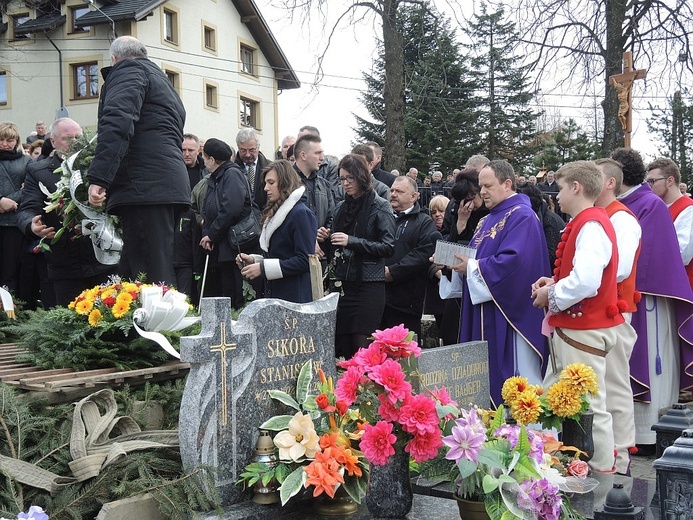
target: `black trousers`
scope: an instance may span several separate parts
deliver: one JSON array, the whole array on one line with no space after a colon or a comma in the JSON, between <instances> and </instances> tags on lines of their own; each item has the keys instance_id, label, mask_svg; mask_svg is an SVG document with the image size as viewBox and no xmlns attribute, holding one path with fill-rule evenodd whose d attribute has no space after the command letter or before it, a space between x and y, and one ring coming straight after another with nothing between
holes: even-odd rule
<instances>
[{"instance_id":1,"label":"black trousers","mask_svg":"<svg viewBox=\"0 0 693 520\"><path fill-rule=\"evenodd\" d=\"M109 276L116 273L116 268L101 274L77 279L69 279L51 280L55 294L56 304L65 307L83 291L104 283L108 281Z\"/></svg>"},{"instance_id":2,"label":"black trousers","mask_svg":"<svg viewBox=\"0 0 693 520\"><path fill-rule=\"evenodd\" d=\"M147 283L164 282L169 285L175 286L176 278L173 262L174 258L174 231L178 208L173 205L144 205L140 206L126 206L118 208L118 213L122 220L124 245L119 266L119 273L122 277L133 280L140 274L145 273Z\"/></svg>"},{"instance_id":3,"label":"black trousers","mask_svg":"<svg viewBox=\"0 0 693 520\"><path fill-rule=\"evenodd\" d=\"M404 312L385 305L383 316L381 322L381 327L388 328L402 324L406 328L414 332L417 336L417 341L421 344L421 315L416 315Z\"/></svg>"}]
</instances>

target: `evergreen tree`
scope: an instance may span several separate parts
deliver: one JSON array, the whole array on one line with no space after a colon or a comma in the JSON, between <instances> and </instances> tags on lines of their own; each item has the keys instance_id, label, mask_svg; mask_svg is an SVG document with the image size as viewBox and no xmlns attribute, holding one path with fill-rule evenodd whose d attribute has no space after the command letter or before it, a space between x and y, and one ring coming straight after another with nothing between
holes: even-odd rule
<instances>
[{"instance_id":1,"label":"evergreen tree","mask_svg":"<svg viewBox=\"0 0 693 520\"><path fill-rule=\"evenodd\" d=\"M556 170L561 166L566 163L578 160L592 160L601 156L601 143L595 142L588 137L587 133L580 128L572 118L562 122L558 128L544 133L538 138L541 148L539 152L533 159L534 166L539 167L543 166L550 170Z\"/></svg>"},{"instance_id":2,"label":"evergreen tree","mask_svg":"<svg viewBox=\"0 0 693 520\"><path fill-rule=\"evenodd\" d=\"M669 106L667 109L656 109L650 105L650 109L653 110L653 117L647 120L648 130L657 136L660 145L658 149L660 154L673 160L678 164L681 172L682 181L687 183L690 187L693 182L693 167L691 163L693 151L693 100L684 98L678 91L668 102Z\"/></svg>"},{"instance_id":3,"label":"evergreen tree","mask_svg":"<svg viewBox=\"0 0 693 520\"><path fill-rule=\"evenodd\" d=\"M535 97L529 89L528 66L520 66L523 57L516 55L517 34L514 23L504 21L504 12L502 6L496 13L488 13L485 4L481 4L481 14L476 14L469 24L468 30L472 44L467 45L470 74L475 83L475 94L474 98L476 119L474 126L478 132L479 146L476 153L481 153L492 159L503 158L512 163L518 173L529 171L536 148L536 122L539 115L530 109L529 104Z\"/></svg>"},{"instance_id":4,"label":"evergreen tree","mask_svg":"<svg viewBox=\"0 0 693 520\"><path fill-rule=\"evenodd\" d=\"M473 84L463 79L466 75L460 60L454 35L448 19L435 12L430 6L401 6L397 17L398 32L407 36L404 47L406 165L426 172L435 164L439 168L447 171L460 166L476 149L471 138L473 131L470 121L470 95ZM372 73L364 75L368 90L361 97L371 121L355 116L357 123L356 132L363 140L374 140L383 144L385 132L385 106L383 98L384 72L383 59L375 63ZM381 44L379 53L382 59L383 51ZM386 162L388 150L384 150Z\"/></svg>"}]
</instances>

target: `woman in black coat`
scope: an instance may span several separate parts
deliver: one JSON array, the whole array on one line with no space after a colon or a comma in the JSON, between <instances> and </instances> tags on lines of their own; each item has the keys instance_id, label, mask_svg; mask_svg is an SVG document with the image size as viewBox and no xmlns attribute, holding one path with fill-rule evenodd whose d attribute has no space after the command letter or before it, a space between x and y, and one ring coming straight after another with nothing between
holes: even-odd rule
<instances>
[{"instance_id":1,"label":"woman in black coat","mask_svg":"<svg viewBox=\"0 0 693 520\"><path fill-rule=\"evenodd\" d=\"M19 283L22 247L24 243L24 238L17 224L17 210L22 200L22 192L21 188L25 178L26 165L30 160L30 156L24 155L18 128L13 122L0 122L0 286L6 286L14 293L18 293Z\"/></svg>"},{"instance_id":2,"label":"woman in black coat","mask_svg":"<svg viewBox=\"0 0 693 520\"><path fill-rule=\"evenodd\" d=\"M279 160L268 165L262 172L262 181L268 202L263 210L260 244L263 255L238 254L235 262L242 268L241 274L251 280L261 278L265 279L264 296L300 303L311 302L312 295L308 255L314 254L317 235L317 222L315 214L303 203L305 188L290 162L286 160Z\"/></svg>"},{"instance_id":3,"label":"woman in black coat","mask_svg":"<svg viewBox=\"0 0 693 520\"><path fill-rule=\"evenodd\" d=\"M203 158L210 175L207 181L208 187L202 211L203 217L201 247L210 253L210 265L213 269L205 283L211 290L205 290L205 295L226 296L231 298L232 307L239 310L244 304L242 276L234 261L240 251L234 249L227 237L230 227L237 224L254 210L249 185L244 173L231 161L233 151L229 145L219 139L211 138L206 141L203 151ZM221 286L221 294L214 294L214 287ZM257 246L248 246L248 252Z\"/></svg>"},{"instance_id":4,"label":"woman in black coat","mask_svg":"<svg viewBox=\"0 0 693 520\"><path fill-rule=\"evenodd\" d=\"M393 255L395 222L392 210L388 202L377 196L374 190L371 175L364 158L358 155L350 154L341 159L338 168L340 181L344 189L345 199L337 206L332 233L330 238L335 262L335 277L341 284L342 295L338 303L335 346L337 356L351 357L360 348L369 346L368 338L380 325L385 303L385 259Z\"/></svg>"}]
</instances>

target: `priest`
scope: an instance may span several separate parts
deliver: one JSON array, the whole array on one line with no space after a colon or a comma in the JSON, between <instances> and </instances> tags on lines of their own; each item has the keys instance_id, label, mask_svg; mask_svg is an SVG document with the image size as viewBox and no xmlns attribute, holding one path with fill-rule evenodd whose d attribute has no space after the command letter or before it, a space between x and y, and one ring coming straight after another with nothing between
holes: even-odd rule
<instances>
[{"instance_id":1,"label":"priest","mask_svg":"<svg viewBox=\"0 0 693 520\"><path fill-rule=\"evenodd\" d=\"M645 451L653 451L656 435L650 428L658 419L660 409L669 407L678 401L679 390L692 389L693 385L693 297L681 256L674 226L666 206L645 181L646 171L640 153L630 148L620 148L612 151L612 158L622 164L623 182L618 199L637 217L642 229L641 251L637 263L636 288L642 295L631 323L638 336L630 361L631 385L635 401L636 444Z\"/></svg>"},{"instance_id":2,"label":"priest","mask_svg":"<svg viewBox=\"0 0 693 520\"><path fill-rule=\"evenodd\" d=\"M482 219L469 245L476 249L475 259L457 255L459 263L452 267L462 278L463 288L460 338L462 342L479 340L488 341L491 399L493 407L502 404L501 389L506 378L519 375L527 378L531 384L542 384L548 351L546 339L541 332L544 312L532 306L531 285L538 277L549 276L551 272L546 253L546 243L541 224L533 210L527 195L515 193L515 176L512 166L505 160L494 160L481 169L479 175L480 194L490 213Z\"/></svg>"}]
</instances>

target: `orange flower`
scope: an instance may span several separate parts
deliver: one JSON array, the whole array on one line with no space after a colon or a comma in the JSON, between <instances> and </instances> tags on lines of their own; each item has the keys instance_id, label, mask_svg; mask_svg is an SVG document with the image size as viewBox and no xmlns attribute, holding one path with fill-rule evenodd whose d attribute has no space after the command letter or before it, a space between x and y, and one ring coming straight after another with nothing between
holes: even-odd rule
<instances>
[{"instance_id":1,"label":"orange flower","mask_svg":"<svg viewBox=\"0 0 693 520\"><path fill-rule=\"evenodd\" d=\"M123 317L129 310L130 304L127 302L120 300L115 303L112 308L112 314L114 318L119 319Z\"/></svg>"},{"instance_id":2,"label":"orange flower","mask_svg":"<svg viewBox=\"0 0 693 520\"><path fill-rule=\"evenodd\" d=\"M88 323L93 327L96 327L102 319L102 315L100 311L97 309L95 309L90 312L88 319Z\"/></svg>"},{"instance_id":3,"label":"orange flower","mask_svg":"<svg viewBox=\"0 0 693 520\"><path fill-rule=\"evenodd\" d=\"M339 433L326 433L320 437L319 444L321 449L325 450L330 447L337 448L337 440L339 436Z\"/></svg>"},{"instance_id":4,"label":"orange flower","mask_svg":"<svg viewBox=\"0 0 693 520\"><path fill-rule=\"evenodd\" d=\"M575 393L575 388L571 386L568 382L563 381L559 381L550 387L547 393L547 401L552 411L559 417L570 417L580 412L582 405L582 401L581 396Z\"/></svg>"},{"instance_id":5,"label":"orange flower","mask_svg":"<svg viewBox=\"0 0 693 520\"><path fill-rule=\"evenodd\" d=\"M353 454L352 450L347 449L343 450L344 456L342 461L340 461L346 470L349 476L362 477L362 471L360 466L358 462L358 456Z\"/></svg>"},{"instance_id":6,"label":"orange flower","mask_svg":"<svg viewBox=\"0 0 693 520\"><path fill-rule=\"evenodd\" d=\"M324 493L333 498L338 483L344 484L344 477L339 473L340 467L337 461L324 453L317 453L315 460L303 469L308 475L305 485L308 486L313 485L314 489L313 496L316 497Z\"/></svg>"},{"instance_id":7,"label":"orange flower","mask_svg":"<svg viewBox=\"0 0 693 520\"><path fill-rule=\"evenodd\" d=\"M93 301L85 299L76 303L75 308L75 313L83 315L88 315L93 307Z\"/></svg>"},{"instance_id":8,"label":"orange flower","mask_svg":"<svg viewBox=\"0 0 693 520\"><path fill-rule=\"evenodd\" d=\"M592 395L597 395L599 388L596 375L593 369L588 365L581 363L572 363L565 367L559 376L559 380L565 382L570 385L575 387L579 394L583 394L588 393Z\"/></svg>"},{"instance_id":9,"label":"orange flower","mask_svg":"<svg viewBox=\"0 0 693 520\"><path fill-rule=\"evenodd\" d=\"M527 390L531 387L526 377L519 376L509 377L504 383L501 392L502 397L506 403L511 404L516 399L518 395Z\"/></svg>"},{"instance_id":10,"label":"orange flower","mask_svg":"<svg viewBox=\"0 0 693 520\"><path fill-rule=\"evenodd\" d=\"M542 410L540 401L534 389L530 388L517 395L511 407L512 414L518 423L526 425L536 423Z\"/></svg>"}]
</instances>

